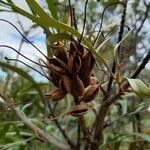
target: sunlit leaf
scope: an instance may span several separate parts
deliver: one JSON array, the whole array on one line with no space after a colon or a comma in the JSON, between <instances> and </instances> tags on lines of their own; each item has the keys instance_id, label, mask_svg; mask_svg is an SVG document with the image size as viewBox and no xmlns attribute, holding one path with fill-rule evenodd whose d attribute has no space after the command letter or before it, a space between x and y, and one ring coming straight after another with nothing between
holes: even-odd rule
<instances>
[{"instance_id":1,"label":"sunlit leaf","mask_svg":"<svg viewBox=\"0 0 150 150\"><path fill-rule=\"evenodd\" d=\"M71 40L71 36L69 34L65 33L60 33L56 34L53 34L48 37L48 42L56 42L64 40Z\"/></svg>"},{"instance_id":2,"label":"sunlit leaf","mask_svg":"<svg viewBox=\"0 0 150 150\"><path fill-rule=\"evenodd\" d=\"M131 79L127 78L128 81L130 85L135 93L136 94L141 97L149 97L150 95L150 87L148 87L139 79Z\"/></svg>"},{"instance_id":3,"label":"sunlit leaf","mask_svg":"<svg viewBox=\"0 0 150 150\"><path fill-rule=\"evenodd\" d=\"M56 4L57 0L46 0L47 4L53 18L57 20L58 20L57 9Z\"/></svg>"}]
</instances>

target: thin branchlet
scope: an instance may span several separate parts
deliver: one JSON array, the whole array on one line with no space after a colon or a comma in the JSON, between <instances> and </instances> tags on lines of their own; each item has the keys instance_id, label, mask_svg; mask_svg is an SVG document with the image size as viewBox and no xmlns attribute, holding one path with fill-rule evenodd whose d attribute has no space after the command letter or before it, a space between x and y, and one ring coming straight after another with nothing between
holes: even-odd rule
<instances>
[{"instance_id":1,"label":"thin branchlet","mask_svg":"<svg viewBox=\"0 0 150 150\"><path fill-rule=\"evenodd\" d=\"M0 45L0 47L1 47L5 48L3 47L8 48L14 51L20 55L21 56L35 64L40 66L43 67L47 68L47 66L42 65L30 59L16 50L16 49L10 46L6 45Z\"/></svg>"},{"instance_id":2,"label":"thin branchlet","mask_svg":"<svg viewBox=\"0 0 150 150\"><path fill-rule=\"evenodd\" d=\"M48 79L49 81L49 78L42 73L36 69L32 67L20 60L16 59L11 59L7 57L5 57L6 60L11 61L15 61L16 63L16 61L21 63L28 67L37 72Z\"/></svg>"},{"instance_id":3,"label":"thin branchlet","mask_svg":"<svg viewBox=\"0 0 150 150\"><path fill-rule=\"evenodd\" d=\"M6 22L7 23L14 27L23 38L29 43L40 53L47 59L49 59L39 48L34 45L31 41L26 38L16 26L7 20L3 19L0 19L0 21Z\"/></svg>"},{"instance_id":4,"label":"thin branchlet","mask_svg":"<svg viewBox=\"0 0 150 150\"><path fill-rule=\"evenodd\" d=\"M125 22L126 11L127 3L123 3L123 5L124 7L122 16L120 24L120 28L118 38L118 42L116 43L119 43L122 39L124 30ZM111 92L111 87L113 82L113 78L111 76L110 79L108 83L107 90L108 94L109 92L110 90ZM111 71L112 69L112 73L114 73L115 75L116 69L116 63L114 59L113 63ZM117 50L117 55L118 53L117 57L119 57L120 51L120 45Z\"/></svg>"},{"instance_id":5,"label":"thin branchlet","mask_svg":"<svg viewBox=\"0 0 150 150\"><path fill-rule=\"evenodd\" d=\"M46 66L48 65L44 62L44 60L40 59L39 60L39 64L41 64L41 66L40 67L44 75L47 76L47 78L51 79L49 78L51 77L48 77L43 68L42 65L41 61L42 63L43 61L45 65L46 64ZM47 68L48 68L49 67L47 67Z\"/></svg>"},{"instance_id":6,"label":"thin branchlet","mask_svg":"<svg viewBox=\"0 0 150 150\"><path fill-rule=\"evenodd\" d=\"M71 20L71 28L73 25L73 17L72 8L70 0L68 0L69 8Z\"/></svg>"},{"instance_id":7,"label":"thin branchlet","mask_svg":"<svg viewBox=\"0 0 150 150\"><path fill-rule=\"evenodd\" d=\"M73 20L74 28L78 31L77 23L75 15L75 8L73 6L72 10Z\"/></svg>"},{"instance_id":8,"label":"thin branchlet","mask_svg":"<svg viewBox=\"0 0 150 150\"><path fill-rule=\"evenodd\" d=\"M83 36L85 28L86 23L87 9L88 0L86 0L85 5L84 14L84 18L83 27L80 39L79 40L79 45L81 43Z\"/></svg>"},{"instance_id":9,"label":"thin branchlet","mask_svg":"<svg viewBox=\"0 0 150 150\"><path fill-rule=\"evenodd\" d=\"M116 3L112 3L105 7L102 13L102 15L99 29L98 33L93 43L93 47L94 46L98 39L101 32L103 23L104 15L104 14L108 7L109 8L111 6L120 4L124 5L124 3L122 2L114 2Z\"/></svg>"}]
</instances>

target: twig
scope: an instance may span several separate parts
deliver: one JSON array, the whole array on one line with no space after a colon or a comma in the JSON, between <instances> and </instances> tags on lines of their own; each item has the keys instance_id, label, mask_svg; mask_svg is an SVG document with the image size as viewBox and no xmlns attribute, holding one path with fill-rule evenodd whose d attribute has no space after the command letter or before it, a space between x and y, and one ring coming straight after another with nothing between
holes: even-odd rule
<instances>
[{"instance_id":1,"label":"twig","mask_svg":"<svg viewBox=\"0 0 150 150\"><path fill-rule=\"evenodd\" d=\"M87 11L86 13L87 9L88 0L86 0L85 4L84 13L84 18L83 27L80 39L79 40L79 44L82 40L85 28L86 22L86 15Z\"/></svg>"},{"instance_id":2,"label":"twig","mask_svg":"<svg viewBox=\"0 0 150 150\"><path fill-rule=\"evenodd\" d=\"M102 29L103 22L104 16L105 11L110 7L114 5L116 5L120 4L124 5L124 3L120 2L114 2L116 3L112 3L106 6L103 11L102 13L102 17L100 18L102 18L100 24L99 30L97 35L93 43L93 47L98 39L100 33Z\"/></svg>"},{"instance_id":3,"label":"twig","mask_svg":"<svg viewBox=\"0 0 150 150\"><path fill-rule=\"evenodd\" d=\"M77 23L75 15L75 8L74 7L72 8L73 18L74 28L78 31Z\"/></svg>"},{"instance_id":4,"label":"twig","mask_svg":"<svg viewBox=\"0 0 150 150\"><path fill-rule=\"evenodd\" d=\"M127 6L127 0L124 5L122 16L121 22L120 25L120 29L118 39L118 43L122 40L124 31L125 23L126 14ZM121 46L120 44L117 50L118 56L118 60L120 57L120 60L122 55L121 50Z\"/></svg>"},{"instance_id":5,"label":"twig","mask_svg":"<svg viewBox=\"0 0 150 150\"><path fill-rule=\"evenodd\" d=\"M72 8L70 0L68 0L69 8L71 20L71 28L73 25L73 19Z\"/></svg>"},{"instance_id":6,"label":"twig","mask_svg":"<svg viewBox=\"0 0 150 150\"><path fill-rule=\"evenodd\" d=\"M148 62L150 59L150 49L147 54L140 65L139 66L136 70L131 77L132 78L136 78L145 67Z\"/></svg>"},{"instance_id":7,"label":"twig","mask_svg":"<svg viewBox=\"0 0 150 150\"><path fill-rule=\"evenodd\" d=\"M14 112L16 113L20 120L32 130L35 130L36 128L36 135L37 133L39 137L43 139L49 143L54 145L59 148L64 149L70 149L70 145L69 147L66 143L59 141L52 137L44 131L38 127L36 126L30 121L29 120L26 115L17 108L16 109L15 105L12 105L11 107ZM3 95L3 98L6 98L4 100L7 104L9 106L14 103L13 102L9 97L4 97Z\"/></svg>"},{"instance_id":8,"label":"twig","mask_svg":"<svg viewBox=\"0 0 150 150\"><path fill-rule=\"evenodd\" d=\"M0 19L0 21L6 22L7 23L14 27L23 38L30 44L40 53L47 59L49 59L39 48L34 45L31 41L26 38L26 36L24 36L18 28L13 24L7 20L3 19Z\"/></svg>"},{"instance_id":9,"label":"twig","mask_svg":"<svg viewBox=\"0 0 150 150\"><path fill-rule=\"evenodd\" d=\"M120 24L120 28L119 33L118 40L117 44L118 43L122 40L124 29L125 23L125 19L126 13L127 3L124 3L123 7L124 6L122 17ZM113 80L113 79L114 78L110 77L107 88L107 93L110 93ZM114 59L112 69L112 73L114 74L116 70L116 63ZM120 45L117 50L117 51L118 56L116 57L119 57L120 51L120 47L121 49Z\"/></svg>"},{"instance_id":10,"label":"twig","mask_svg":"<svg viewBox=\"0 0 150 150\"><path fill-rule=\"evenodd\" d=\"M71 148L74 149L75 149L75 146L69 138L66 133L62 128L59 123L57 119L54 119L54 121L59 130L67 141ZM53 110L49 101L48 102L48 106L52 116L55 118L55 115Z\"/></svg>"},{"instance_id":11,"label":"twig","mask_svg":"<svg viewBox=\"0 0 150 150\"><path fill-rule=\"evenodd\" d=\"M146 9L143 20L142 21L140 25L135 34L137 37L138 35L138 34L141 30L148 16L150 6L150 2L147 6L147 4L144 5L146 5Z\"/></svg>"}]
</instances>

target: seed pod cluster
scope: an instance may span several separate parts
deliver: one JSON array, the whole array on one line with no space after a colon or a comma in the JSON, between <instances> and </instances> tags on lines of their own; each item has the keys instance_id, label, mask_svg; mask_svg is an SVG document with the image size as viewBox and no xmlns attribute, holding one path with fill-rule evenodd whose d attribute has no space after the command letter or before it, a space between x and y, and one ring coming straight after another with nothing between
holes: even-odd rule
<instances>
[{"instance_id":1,"label":"seed pod cluster","mask_svg":"<svg viewBox=\"0 0 150 150\"><path fill-rule=\"evenodd\" d=\"M59 47L59 43L57 43L57 47L54 47L53 53L54 51L54 56L53 58L49 58L48 61L47 65L49 70L51 71L50 76L51 81L54 85L56 88L48 94L46 96L51 98L54 101L58 101L64 98L64 96L68 93L72 95L78 102L68 113L69 114L75 116L77 116L85 114L89 108L80 104L81 102L88 103L94 100L99 90L99 86L96 77L94 77L93 73L93 69L95 61L95 60L92 54L88 49L84 47L78 42L74 40L74 41L70 42L70 46L68 50L61 45L61 47Z\"/></svg>"}]
</instances>

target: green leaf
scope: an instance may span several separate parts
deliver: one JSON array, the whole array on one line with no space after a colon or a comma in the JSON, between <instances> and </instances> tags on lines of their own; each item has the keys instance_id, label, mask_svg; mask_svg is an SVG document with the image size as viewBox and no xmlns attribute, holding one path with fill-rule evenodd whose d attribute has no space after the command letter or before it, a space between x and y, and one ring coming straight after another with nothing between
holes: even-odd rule
<instances>
[{"instance_id":1,"label":"green leaf","mask_svg":"<svg viewBox=\"0 0 150 150\"><path fill-rule=\"evenodd\" d=\"M52 19L48 17L50 16L39 6L39 5L36 1L32 0L26 0L27 3L31 10L36 14L38 15L36 16L38 16L44 20L45 21L48 19Z\"/></svg>"},{"instance_id":2,"label":"green leaf","mask_svg":"<svg viewBox=\"0 0 150 150\"><path fill-rule=\"evenodd\" d=\"M41 98L43 98L43 95L41 90L39 86L33 78L25 71L19 68L3 62L0 62L0 66L4 67L14 72L18 73L18 74L26 79L31 82L34 87L38 92Z\"/></svg>"},{"instance_id":3,"label":"green leaf","mask_svg":"<svg viewBox=\"0 0 150 150\"><path fill-rule=\"evenodd\" d=\"M56 5L54 4L58 1L54 0L46 0L47 4L53 18L57 20L58 20L57 9Z\"/></svg>"},{"instance_id":4,"label":"green leaf","mask_svg":"<svg viewBox=\"0 0 150 150\"><path fill-rule=\"evenodd\" d=\"M19 96L27 92L32 90L33 88L34 90L34 85L32 84L30 85L29 85L24 88L22 88L19 92L18 90L17 96ZM35 83L41 88L43 88L43 86L48 86L50 84L46 83Z\"/></svg>"},{"instance_id":5,"label":"green leaf","mask_svg":"<svg viewBox=\"0 0 150 150\"><path fill-rule=\"evenodd\" d=\"M55 27L53 28L64 30L65 32L69 32L69 33L74 35L78 38L82 37L81 36L81 34L76 30L68 25L63 23L56 20L50 16L47 15L44 11L38 4L35 0L26 0L27 2L30 6L29 6L39 17L32 15L29 13L23 10L15 5L11 3L7 3L7 5L11 6L13 8L19 13L27 17L33 21L34 21L43 27L49 28L50 27ZM111 70L107 64L104 58L98 53L96 51L93 47L87 40L84 36L82 39L82 43L89 48L92 53L96 56L98 62L102 64L107 68L111 75L115 78Z\"/></svg>"},{"instance_id":6,"label":"green leaf","mask_svg":"<svg viewBox=\"0 0 150 150\"><path fill-rule=\"evenodd\" d=\"M118 62L118 58L116 56L118 55L116 55L118 48L120 45L121 44L130 36L133 31L134 30L130 30L122 39L119 43L117 43L114 49L114 59L115 57L117 62Z\"/></svg>"},{"instance_id":7,"label":"green leaf","mask_svg":"<svg viewBox=\"0 0 150 150\"><path fill-rule=\"evenodd\" d=\"M141 97L150 97L150 87L148 87L139 79L133 79L125 78L127 79L135 94L136 94Z\"/></svg>"},{"instance_id":8,"label":"green leaf","mask_svg":"<svg viewBox=\"0 0 150 150\"><path fill-rule=\"evenodd\" d=\"M65 33L59 33L57 34L53 34L48 36L48 42L56 42L64 40L71 40L71 36L69 34Z\"/></svg>"},{"instance_id":9,"label":"green leaf","mask_svg":"<svg viewBox=\"0 0 150 150\"><path fill-rule=\"evenodd\" d=\"M96 51L99 52L103 46L107 43L110 38L109 38L105 40L98 46L98 47Z\"/></svg>"}]
</instances>

